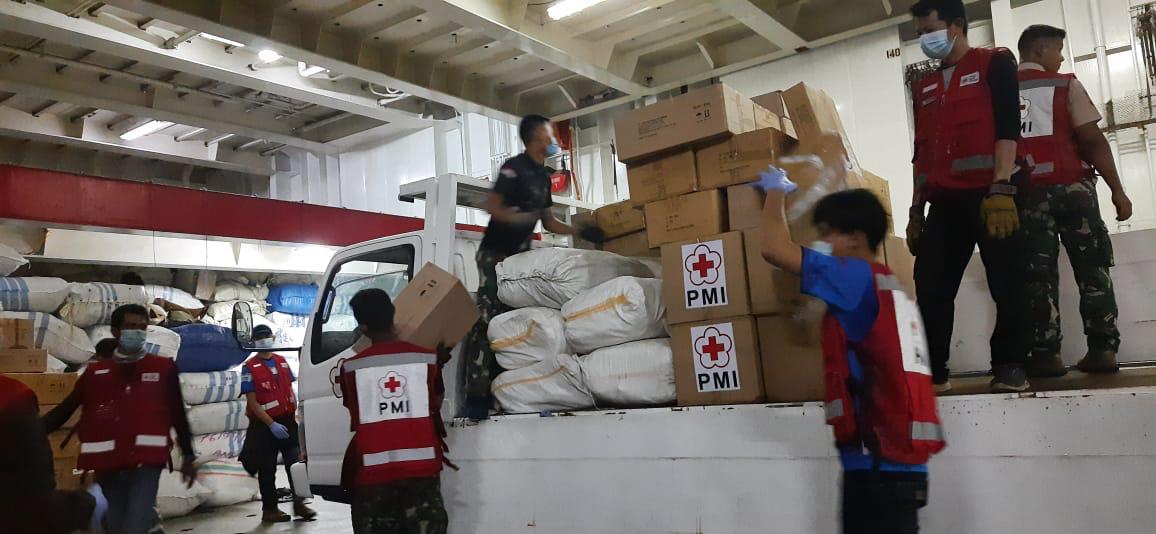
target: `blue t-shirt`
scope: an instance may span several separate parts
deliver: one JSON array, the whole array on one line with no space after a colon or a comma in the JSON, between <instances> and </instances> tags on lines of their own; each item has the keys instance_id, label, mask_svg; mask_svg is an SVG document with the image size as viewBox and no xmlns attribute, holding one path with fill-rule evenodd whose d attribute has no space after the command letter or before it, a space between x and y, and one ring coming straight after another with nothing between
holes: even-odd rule
<instances>
[{"instance_id":1,"label":"blue t-shirt","mask_svg":"<svg viewBox=\"0 0 1156 534\"><path fill-rule=\"evenodd\" d=\"M255 390L251 373L248 365L243 365L241 373L241 394L253 393ZM265 363L275 376L280 370L276 367L276 362L273 358L265 359L260 360ZM291 369L286 369L290 374L291 381L295 382L296 378L293 374Z\"/></svg>"},{"instance_id":2,"label":"blue t-shirt","mask_svg":"<svg viewBox=\"0 0 1156 534\"><path fill-rule=\"evenodd\" d=\"M861 259L829 256L804 247L802 261L801 284L802 292L827 302L829 312L839 323L848 341L857 342L863 340L871 331L879 312L879 304L874 284L874 274L869 263ZM875 468L876 459L863 448L840 448L840 457L845 470L869 470ZM892 471L927 472L926 464L902 464L879 459L879 470ZM863 381L863 371L857 356L852 349L848 349L848 359L852 378L857 381ZM862 400L852 394L856 410L861 409Z\"/></svg>"}]
</instances>

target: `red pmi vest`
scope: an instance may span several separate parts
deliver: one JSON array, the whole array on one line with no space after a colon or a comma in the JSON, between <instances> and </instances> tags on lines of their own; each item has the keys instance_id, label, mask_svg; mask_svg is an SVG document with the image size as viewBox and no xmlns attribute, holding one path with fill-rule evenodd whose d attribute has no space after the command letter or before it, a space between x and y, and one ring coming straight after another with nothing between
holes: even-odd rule
<instances>
[{"instance_id":1,"label":"red pmi vest","mask_svg":"<svg viewBox=\"0 0 1156 534\"><path fill-rule=\"evenodd\" d=\"M1075 140L1075 131L1069 106L1070 88L1076 77L1070 74L1054 74L1041 70L1024 69L1019 71L1021 118L1021 137L1017 146L1017 153L1032 169L1032 184L1059 185L1076 183L1087 175L1088 168L1080 158Z\"/></svg>"},{"instance_id":2,"label":"red pmi vest","mask_svg":"<svg viewBox=\"0 0 1156 534\"><path fill-rule=\"evenodd\" d=\"M123 363L110 359L91 361L82 378L82 410L78 427L78 435L80 442L78 469L96 471L110 471L145 466L164 466L169 463L170 433L172 422L170 391L177 370L172 360L153 355L147 355L135 363Z\"/></svg>"},{"instance_id":3,"label":"red pmi vest","mask_svg":"<svg viewBox=\"0 0 1156 534\"><path fill-rule=\"evenodd\" d=\"M354 434L345 460L359 469L347 471L353 485L360 487L375 485L396 480L437 476L442 469L445 446L441 435L440 408L444 395L436 353L406 342L397 341L374 344L341 364L340 372L344 401L350 412Z\"/></svg>"},{"instance_id":4,"label":"red pmi vest","mask_svg":"<svg viewBox=\"0 0 1156 534\"><path fill-rule=\"evenodd\" d=\"M990 185L994 166L994 147L996 140L995 121L992 109L992 97L987 78L992 57L999 52L1009 52L1003 48L992 49L972 48L964 56L951 74L950 81L945 84L942 70L929 73L913 85L912 99L915 111L916 184L924 184L924 198L934 198L936 193L943 190L964 190L985 189Z\"/></svg>"},{"instance_id":5,"label":"red pmi vest","mask_svg":"<svg viewBox=\"0 0 1156 534\"><path fill-rule=\"evenodd\" d=\"M295 414L297 402L292 387L292 379L291 370L285 360L277 354L273 354L271 358L275 365L271 368L260 355L248 359L245 364L248 368L251 376L257 402L272 419L287 414ZM254 417L251 411L247 409L247 414L250 418Z\"/></svg>"},{"instance_id":6,"label":"red pmi vest","mask_svg":"<svg viewBox=\"0 0 1156 534\"><path fill-rule=\"evenodd\" d=\"M837 447L865 447L875 456L897 463L922 464L946 446L937 412L936 398L932 386L927 346L920 314L916 305L902 289L892 272L886 266L871 263L879 307L877 318L867 336L861 342L849 342L834 315L827 314L823 323L823 346L826 398L825 408L827 423L833 427ZM853 350L857 356L864 379L863 383L853 383L847 349ZM862 413L857 413L851 388L857 388Z\"/></svg>"}]
</instances>

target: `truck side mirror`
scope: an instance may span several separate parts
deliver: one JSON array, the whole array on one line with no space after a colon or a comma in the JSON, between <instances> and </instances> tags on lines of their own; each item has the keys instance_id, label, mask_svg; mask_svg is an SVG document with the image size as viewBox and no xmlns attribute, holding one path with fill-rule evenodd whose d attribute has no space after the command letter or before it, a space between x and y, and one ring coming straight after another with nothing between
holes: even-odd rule
<instances>
[{"instance_id":1,"label":"truck side mirror","mask_svg":"<svg viewBox=\"0 0 1156 534\"><path fill-rule=\"evenodd\" d=\"M232 322L232 329L234 337L238 343L243 348L251 347L252 343L253 317L250 305L246 302L236 302L233 307Z\"/></svg>"}]
</instances>

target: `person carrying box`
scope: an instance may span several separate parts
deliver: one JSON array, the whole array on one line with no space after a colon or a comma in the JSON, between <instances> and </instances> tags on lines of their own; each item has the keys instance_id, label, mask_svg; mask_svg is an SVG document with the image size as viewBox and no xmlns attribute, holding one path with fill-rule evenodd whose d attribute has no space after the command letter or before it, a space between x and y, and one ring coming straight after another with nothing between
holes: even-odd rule
<instances>
[{"instance_id":1,"label":"person carrying box","mask_svg":"<svg viewBox=\"0 0 1156 534\"><path fill-rule=\"evenodd\" d=\"M831 254L801 247L792 241L785 214L785 197L798 188L781 169L770 167L753 186L767 195L764 207L762 255L768 263L800 276L802 292L826 302L828 308L822 324L826 421L832 426L843 469L843 534L906 534L919 532L917 510L927 504L928 459L946 446L937 412L928 349L919 310L888 268L874 259L888 228L887 216L875 194L863 189L835 192L818 201L812 220Z\"/></svg>"}]
</instances>

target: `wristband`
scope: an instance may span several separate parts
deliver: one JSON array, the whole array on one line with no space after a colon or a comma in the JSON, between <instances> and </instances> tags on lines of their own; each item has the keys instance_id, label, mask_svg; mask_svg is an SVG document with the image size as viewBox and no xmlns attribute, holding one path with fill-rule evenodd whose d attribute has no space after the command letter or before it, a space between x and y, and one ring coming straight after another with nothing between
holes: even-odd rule
<instances>
[{"instance_id":1,"label":"wristband","mask_svg":"<svg viewBox=\"0 0 1156 534\"><path fill-rule=\"evenodd\" d=\"M992 183L989 189L989 195L999 195L1014 196L1017 194L1018 188L1006 181L998 181L993 183Z\"/></svg>"}]
</instances>

